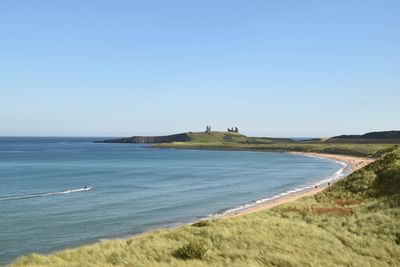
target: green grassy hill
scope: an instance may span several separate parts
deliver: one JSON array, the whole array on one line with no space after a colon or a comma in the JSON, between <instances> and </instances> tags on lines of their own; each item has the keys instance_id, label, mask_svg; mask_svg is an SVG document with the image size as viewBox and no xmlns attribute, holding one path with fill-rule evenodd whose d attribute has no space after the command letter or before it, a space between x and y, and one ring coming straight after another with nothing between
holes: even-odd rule
<instances>
[{"instance_id":1,"label":"green grassy hill","mask_svg":"<svg viewBox=\"0 0 400 267\"><path fill-rule=\"evenodd\" d=\"M170 135L160 136L136 136L105 140L101 141L94 141L100 143L147 143L151 144L168 143L188 143L186 142L195 143L226 143L224 142L233 143L260 144L278 143L285 142L294 142L293 140L285 138L278 138L256 137L248 137L239 133L231 132L212 131L208 133L204 132L190 132Z\"/></svg>"},{"instance_id":2,"label":"green grassy hill","mask_svg":"<svg viewBox=\"0 0 400 267\"><path fill-rule=\"evenodd\" d=\"M161 136L135 136L123 138L105 140L101 141L95 141L102 143L148 143L153 144L160 143L183 142L198 142L202 143L206 142L210 143L223 142L244 142L249 139L242 134L231 132L222 132L214 131L209 133L201 132L192 132Z\"/></svg>"},{"instance_id":3,"label":"green grassy hill","mask_svg":"<svg viewBox=\"0 0 400 267\"><path fill-rule=\"evenodd\" d=\"M192 132L163 136L138 136L100 141L96 142L115 143L142 143L155 144L154 147L173 148L221 149L240 150L264 150L289 151L327 153L375 157L380 155L395 145L400 143L400 139L395 137L399 135L399 131L367 133L361 136L340 136L331 138L297 141L287 138L249 137L238 133L228 132L213 131L209 133L203 132Z\"/></svg>"},{"instance_id":4,"label":"green grassy hill","mask_svg":"<svg viewBox=\"0 0 400 267\"><path fill-rule=\"evenodd\" d=\"M394 150L368 166L355 172L319 194L268 210L233 218L213 220L177 228L160 230L148 233L126 240L115 240L63 251L44 256L34 254L20 258L11 265L14 266L193 266L400 266L400 150Z\"/></svg>"},{"instance_id":5,"label":"green grassy hill","mask_svg":"<svg viewBox=\"0 0 400 267\"><path fill-rule=\"evenodd\" d=\"M286 138L279 138L257 137L248 137L244 135L239 133L227 132L214 131L209 133L202 132L188 133L188 137L190 138L190 141L184 143L198 144L199 143L204 145L205 143L212 144L222 144L227 143L232 145L232 143L255 145L260 144L286 143L294 143L294 141L290 139Z\"/></svg>"},{"instance_id":6,"label":"green grassy hill","mask_svg":"<svg viewBox=\"0 0 400 267\"><path fill-rule=\"evenodd\" d=\"M245 140L246 141L236 142L207 141L195 142L197 141L165 143L154 145L155 147L164 148L198 149L232 150L245 150L268 151L287 151L306 152L325 153L371 157L378 157L388 151L392 150L397 145L391 144L343 144L321 143L296 142L292 141L280 141L280 139L265 139L261 142L249 142L250 137Z\"/></svg>"},{"instance_id":7,"label":"green grassy hill","mask_svg":"<svg viewBox=\"0 0 400 267\"><path fill-rule=\"evenodd\" d=\"M213 131L209 133L201 132L189 132L188 135L191 140L191 142L202 143L207 142L207 143L228 142L241 142L247 140L247 137L243 135L238 133L224 132Z\"/></svg>"},{"instance_id":8,"label":"green grassy hill","mask_svg":"<svg viewBox=\"0 0 400 267\"><path fill-rule=\"evenodd\" d=\"M324 153L350 155L368 157L378 157L386 152L391 150L398 145L386 141L382 143L369 143L361 145L357 143L347 142L342 143L330 142L329 139L318 139L299 141L295 141L291 139L285 138L248 137L244 135L236 133L220 132L215 131L210 133L199 132L193 133L191 132L187 133L189 141L181 142L172 142L155 144L154 147L165 148L200 149L231 150L250 150L273 151L288 151L307 152ZM386 139L390 141L391 139Z\"/></svg>"},{"instance_id":9,"label":"green grassy hill","mask_svg":"<svg viewBox=\"0 0 400 267\"><path fill-rule=\"evenodd\" d=\"M363 144L369 144L376 143L374 144L385 143L400 144L400 131L383 131L379 132L372 132L361 135L346 135L336 136L328 139L324 142L331 143L351 143L356 144L354 143Z\"/></svg>"}]
</instances>

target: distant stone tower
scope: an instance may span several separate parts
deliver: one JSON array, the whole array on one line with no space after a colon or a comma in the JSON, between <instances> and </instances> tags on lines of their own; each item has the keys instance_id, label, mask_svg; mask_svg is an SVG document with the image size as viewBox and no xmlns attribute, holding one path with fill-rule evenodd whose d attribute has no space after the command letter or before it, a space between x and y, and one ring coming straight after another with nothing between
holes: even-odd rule
<instances>
[{"instance_id":1,"label":"distant stone tower","mask_svg":"<svg viewBox=\"0 0 400 267\"><path fill-rule=\"evenodd\" d=\"M230 132L239 133L238 127L231 127L233 128L228 128L227 131Z\"/></svg>"},{"instance_id":2,"label":"distant stone tower","mask_svg":"<svg viewBox=\"0 0 400 267\"><path fill-rule=\"evenodd\" d=\"M206 130L205 133L210 134L211 132L211 126L206 126Z\"/></svg>"}]
</instances>

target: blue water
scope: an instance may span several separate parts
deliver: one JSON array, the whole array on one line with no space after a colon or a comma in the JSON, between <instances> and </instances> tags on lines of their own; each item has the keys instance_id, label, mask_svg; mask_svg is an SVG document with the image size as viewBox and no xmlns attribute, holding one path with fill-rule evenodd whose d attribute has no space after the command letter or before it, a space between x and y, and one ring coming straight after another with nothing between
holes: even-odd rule
<instances>
[{"instance_id":1,"label":"blue water","mask_svg":"<svg viewBox=\"0 0 400 267\"><path fill-rule=\"evenodd\" d=\"M10 138L2 137L0 143L0 262L5 263L21 255L33 252L44 253L97 241L106 238L124 237L151 229L189 222L219 211L263 198L317 181L334 173L341 168L340 164L329 160L282 153L157 149L145 145L92 143L97 138ZM78 190L87 185L93 188L89 191Z\"/></svg>"}]
</instances>

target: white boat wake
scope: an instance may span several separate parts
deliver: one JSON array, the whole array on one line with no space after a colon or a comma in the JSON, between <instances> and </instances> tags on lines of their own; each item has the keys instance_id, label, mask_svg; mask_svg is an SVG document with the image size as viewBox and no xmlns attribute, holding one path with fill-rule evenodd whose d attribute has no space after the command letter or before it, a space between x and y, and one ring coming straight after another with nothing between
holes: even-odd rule
<instances>
[{"instance_id":1,"label":"white boat wake","mask_svg":"<svg viewBox=\"0 0 400 267\"><path fill-rule=\"evenodd\" d=\"M91 187L90 186L86 186L84 187L75 189L71 189L63 191L46 192L34 193L28 194L14 195L4 196L0 196L0 201L11 200L16 200L32 198L42 197L54 195L59 195L73 193L89 191L91 190Z\"/></svg>"}]
</instances>

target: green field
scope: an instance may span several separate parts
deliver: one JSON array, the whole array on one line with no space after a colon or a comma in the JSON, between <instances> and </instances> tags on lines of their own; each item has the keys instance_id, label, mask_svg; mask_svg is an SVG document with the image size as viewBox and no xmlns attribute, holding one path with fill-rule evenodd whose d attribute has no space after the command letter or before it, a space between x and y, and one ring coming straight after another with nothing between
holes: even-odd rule
<instances>
[{"instance_id":1,"label":"green field","mask_svg":"<svg viewBox=\"0 0 400 267\"><path fill-rule=\"evenodd\" d=\"M224 142L243 142L247 140L247 137L243 135L238 133L218 132L212 132L209 134L201 132L189 132L188 135L191 140L191 142L200 143Z\"/></svg>"},{"instance_id":2,"label":"green field","mask_svg":"<svg viewBox=\"0 0 400 267\"><path fill-rule=\"evenodd\" d=\"M297 142L289 139L275 138L266 138L248 137L238 134L222 132L212 132L211 134L201 133L189 133L191 141L187 142L176 142L152 145L155 147L164 148L199 149L214 149L219 150L223 149L230 150L249 150L272 151L288 151L307 152L326 153L358 156L371 157L378 157L387 151L390 151L397 144L354 144L348 143L344 144L332 143L325 143L323 139L318 140Z\"/></svg>"},{"instance_id":3,"label":"green field","mask_svg":"<svg viewBox=\"0 0 400 267\"><path fill-rule=\"evenodd\" d=\"M176 228L153 231L127 240L115 240L58 252L45 256L34 254L20 258L11 265L14 266L188 266L400 266L400 149L387 153L377 161L343 179L319 194L268 210L232 218L219 219Z\"/></svg>"}]
</instances>

